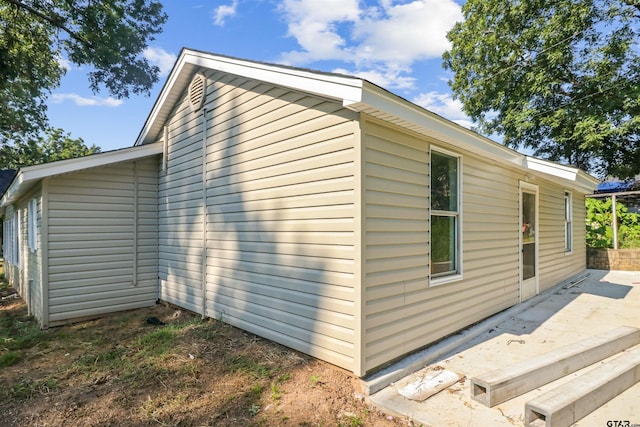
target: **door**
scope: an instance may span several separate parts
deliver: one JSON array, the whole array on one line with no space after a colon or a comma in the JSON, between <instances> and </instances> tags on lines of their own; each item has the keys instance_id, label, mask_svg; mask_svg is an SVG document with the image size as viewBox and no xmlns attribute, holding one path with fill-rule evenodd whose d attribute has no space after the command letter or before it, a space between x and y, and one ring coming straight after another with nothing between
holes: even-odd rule
<instances>
[{"instance_id":1,"label":"door","mask_svg":"<svg viewBox=\"0 0 640 427\"><path fill-rule=\"evenodd\" d=\"M520 186L520 248L520 302L525 301L538 293L538 215L538 187L521 181Z\"/></svg>"}]
</instances>

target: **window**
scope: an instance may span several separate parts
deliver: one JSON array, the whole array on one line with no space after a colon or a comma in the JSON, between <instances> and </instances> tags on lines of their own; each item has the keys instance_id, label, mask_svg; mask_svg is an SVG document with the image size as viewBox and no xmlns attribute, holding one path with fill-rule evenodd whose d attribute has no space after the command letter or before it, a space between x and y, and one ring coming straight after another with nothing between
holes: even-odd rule
<instances>
[{"instance_id":1,"label":"window","mask_svg":"<svg viewBox=\"0 0 640 427\"><path fill-rule=\"evenodd\" d=\"M37 199L35 198L30 200L28 207L27 219L28 221L28 246L31 251L37 251Z\"/></svg>"},{"instance_id":2,"label":"window","mask_svg":"<svg viewBox=\"0 0 640 427\"><path fill-rule=\"evenodd\" d=\"M572 193L565 191L564 194L564 223L565 245L565 252L572 252Z\"/></svg>"},{"instance_id":3,"label":"window","mask_svg":"<svg viewBox=\"0 0 640 427\"><path fill-rule=\"evenodd\" d=\"M431 155L431 205L430 228L430 266L431 276L435 278L460 274L460 210L459 157L432 150Z\"/></svg>"},{"instance_id":4,"label":"window","mask_svg":"<svg viewBox=\"0 0 640 427\"><path fill-rule=\"evenodd\" d=\"M7 262L14 265L19 265L20 259L19 244L18 240L20 231L19 222L19 216L17 212L5 221L4 228L4 233L3 237L4 241L4 255Z\"/></svg>"}]
</instances>

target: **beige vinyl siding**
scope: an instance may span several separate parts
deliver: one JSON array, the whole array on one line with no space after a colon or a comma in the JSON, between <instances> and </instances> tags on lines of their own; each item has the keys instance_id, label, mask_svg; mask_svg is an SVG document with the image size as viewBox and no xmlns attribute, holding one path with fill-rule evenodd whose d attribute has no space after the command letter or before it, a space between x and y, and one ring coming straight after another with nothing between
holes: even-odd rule
<instances>
[{"instance_id":1,"label":"beige vinyl siding","mask_svg":"<svg viewBox=\"0 0 640 427\"><path fill-rule=\"evenodd\" d=\"M41 247L41 211L42 207L41 198L41 193L37 191L24 199L26 204L23 209L25 213L23 221L23 234L24 238L23 243L23 250L26 272L26 284L28 288L28 295L27 302L30 315L35 317L42 322L43 318L43 301L41 277L42 254ZM30 230L28 224L29 220L28 215L29 212L28 207L30 201L35 198L36 200L36 251L30 249L28 244L29 238L28 234Z\"/></svg>"},{"instance_id":2,"label":"beige vinyl siding","mask_svg":"<svg viewBox=\"0 0 640 427\"><path fill-rule=\"evenodd\" d=\"M3 246L4 268L5 276L10 285L21 295L20 271L17 265L13 264L10 259L12 240L9 229L11 226L12 218L16 211L15 205L9 205L5 208L3 222Z\"/></svg>"},{"instance_id":3,"label":"beige vinyl siding","mask_svg":"<svg viewBox=\"0 0 640 427\"><path fill-rule=\"evenodd\" d=\"M10 219L14 214L19 215L20 227L19 243L20 259L19 265L15 265L9 264L5 259L5 274L9 282L23 299L27 305L28 313L33 316L42 321L41 257L40 244L41 200L41 196L39 187L37 187L13 205L8 208L5 213L5 221ZM34 197L37 201L37 209L36 213L37 217L37 234L38 250L34 251L29 249L28 240L28 207L29 203Z\"/></svg>"},{"instance_id":4,"label":"beige vinyl siding","mask_svg":"<svg viewBox=\"0 0 640 427\"><path fill-rule=\"evenodd\" d=\"M169 124L168 173L160 178L160 244L161 298L200 313L205 305L205 314L351 370L354 366L355 266L354 148L357 125L355 114L330 101L284 89L220 74L209 76L208 97L204 107L207 111L206 194L202 194L202 112L191 113L185 100L179 103ZM206 292L204 302L202 293L202 206L206 201Z\"/></svg>"},{"instance_id":5,"label":"beige vinyl siding","mask_svg":"<svg viewBox=\"0 0 640 427\"><path fill-rule=\"evenodd\" d=\"M100 315L105 313L153 305L157 297L157 271L156 262L157 252L155 241L157 226L157 159L139 160L52 177L48 182L48 281L49 325L61 324L73 319Z\"/></svg>"},{"instance_id":6,"label":"beige vinyl siding","mask_svg":"<svg viewBox=\"0 0 640 427\"><path fill-rule=\"evenodd\" d=\"M568 278L581 272L586 268L586 229L584 225L584 220L586 213L584 194L572 191L573 209L573 250L570 254L565 251L564 214L564 197L565 187L543 181L540 186L539 197L539 237L540 241L539 256L539 267L540 273L539 284L541 292Z\"/></svg>"},{"instance_id":7,"label":"beige vinyl siding","mask_svg":"<svg viewBox=\"0 0 640 427\"><path fill-rule=\"evenodd\" d=\"M364 125L365 163L365 180L366 308L365 365L367 371L428 344L518 302L518 175L463 152L462 160L463 280L430 287L428 276L428 262L429 174L428 159L429 141L370 120Z\"/></svg>"}]
</instances>

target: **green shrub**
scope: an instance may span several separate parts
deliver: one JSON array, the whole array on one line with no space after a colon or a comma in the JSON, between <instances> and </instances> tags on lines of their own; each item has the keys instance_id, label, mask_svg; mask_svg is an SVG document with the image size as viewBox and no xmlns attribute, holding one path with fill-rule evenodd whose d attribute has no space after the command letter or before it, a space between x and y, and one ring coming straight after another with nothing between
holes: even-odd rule
<instances>
[{"instance_id":1,"label":"green shrub","mask_svg":"<svg viewBox=\"0 0 640 427\"><path fill-rule=\"evenodd\" d=\"M586 198L586 234L587 246L593 248L613 248L613 228L612 201L610 198L604 199ZM640 215L628 212L627 207L622 203L616 202L616 211L618 227L618 247L631 249L640 248Z\"/></svg>"}]
</instances>

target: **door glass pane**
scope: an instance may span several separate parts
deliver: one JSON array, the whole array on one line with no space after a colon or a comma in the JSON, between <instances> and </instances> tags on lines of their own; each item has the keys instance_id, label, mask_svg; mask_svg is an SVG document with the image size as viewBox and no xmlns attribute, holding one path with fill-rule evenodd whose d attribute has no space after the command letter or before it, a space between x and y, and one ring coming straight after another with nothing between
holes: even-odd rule
<instances>
[{"instance_id":1,"label":"door glass pane","mask_svg":"<svg viewBox=\"0 0 640 427\"><path fill-rule=\"evenodd\" d=\"M432 250L431 257L431 273L434 275L455 272L457 269L455 256L456 252L456 217L448 216L441 216L433 215L431 218L431 224L432 230L431 235L432 241L431 246Z\"/></svg>"},{"instance_id":2,"label":"door glass pane","mask_svg":"<svg viewBox=\"0 0 640 427\"><path fill-rule=\"evenodd\" d=\"M531 278L535 276L535 257L536 237L535 220L536 198L535 194L527 193L523 193L522 208L522 240L523 246L522 250L523 256L523 280Z\"/></svg>"}]
</instances>

